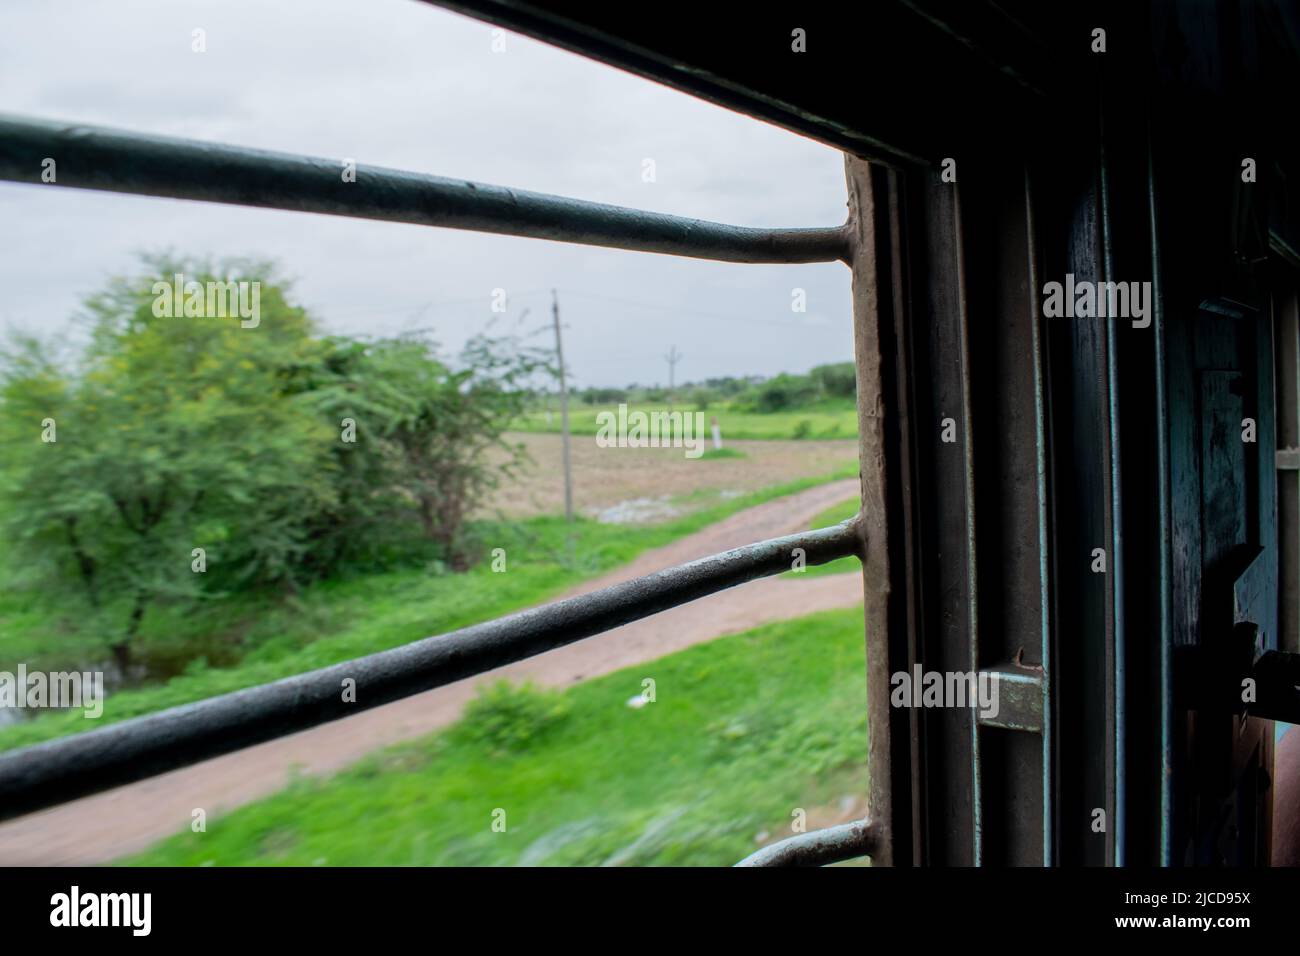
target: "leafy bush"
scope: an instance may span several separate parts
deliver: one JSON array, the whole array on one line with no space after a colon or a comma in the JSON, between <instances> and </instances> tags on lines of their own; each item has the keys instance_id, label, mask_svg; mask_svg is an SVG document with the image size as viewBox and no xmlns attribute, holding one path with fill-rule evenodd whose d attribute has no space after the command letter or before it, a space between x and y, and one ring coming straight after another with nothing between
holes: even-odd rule
<instances>
[{"instance_id":1,"label":"leafy bush","mask_svg":"<svg viewBox=\"0 0 1300 956\"><path fill-rule=\"evenodd\" d=\"M600 387L592 387L584 390L581 394L582 401L591 406L607 406L628 402L628 390L616 388Z\"/></svg>"},{"instance_id":2,"label":"leafy bush","mask_svg":"<svg viewBox=\"0 0 1300 956\"><path fill-rule=\"evenodd\" d=\"M390 539L385 535L405 526L419 527L424 540L438 544L441 558L454 570L465 570L476 557L466 530L468 516L523 458L522 450L502 438L507 427L526 407L526 379L543 364L538 354L521 348L513 340L480 336L469 341L455 369L441 359L432 345L419 339L401 338L364 343L343 339L329 340L328 372L315 387L315 405L329 421L356 421L356 442L335 444L341 507L318 517L319 534L327 559L318 558L323 574L334 569L328 553L351 557L358 544L372 552ZM502 453L489 461L492 450Z\"/></svg>"},{"instance_id":3,"label":"leafy bush","mask_svg":"<svg viewBox=\"0 0 1300 956\"><path fill-rule=\"evenodd\" d=\"M816 366L810 370L809 375L823 397L854 397L856 393L856 371L853 362L845 362Z\"/></svg>"},{"instance_id":4,"label":"leafy bush","mask_svg":"<svg viewBox=\"0 0 1300 956\"><path fill-rule=\"evenodd\" d=\"M807 376L793 375L782 373L757 386L741 400L743 406L747 406L750 410L761 413L777 412L806 406L813 403L818 397L816 384Z\"/></svg>"},{"instance_id":5,"label":"leafy bush","mask_svg":"<svg viewBox=\"0 0 1300 956\"><path fill-rule=\"evenodd\" d=\"M541 689L529 682L516 686L505 680L481 687L476 698L468 704L458 729L465 739L486 745L495 752L519 752L546 733L569 713L569 704L564 695L556 691Z\"/></svg>"}]
</instances>

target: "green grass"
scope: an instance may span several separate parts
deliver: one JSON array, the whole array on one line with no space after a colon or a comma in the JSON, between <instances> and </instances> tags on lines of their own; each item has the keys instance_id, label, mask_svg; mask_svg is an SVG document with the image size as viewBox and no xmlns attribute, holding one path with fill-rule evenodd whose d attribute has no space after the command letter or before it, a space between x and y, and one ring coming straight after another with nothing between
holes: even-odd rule
<instances>
[{"instance_id":1,"label":"green grass","mask_svg":"<svg viewBox=\"0 0 1300 956\"><path fill-rule=\"evenodd\" d=\"M847 573L860 573L861 563L857 558L852 556L837 559L822 565L808 566L801 572L790 571L781 576L790 578ZM822 528L837 524L853 516L858 512L860 505L858 498L852 498L831 507L817 515L810 524L810 530Z\"/></svg>"},{"instance_id":2,"label":"green grass","mask_svg":"<svg viewBox=\"0 0 1300 956\"><path fill-rule=\"evenodd\" d=\"M715 459L744 458L749 457L744 453L733 448L725 446L721 448L707 448L699 457L703 459Z\"/></svg>"},{"instance_id":3,"label":"green grass","mask_svg":"<svg viewBox=\"0 0 1300 956\"><path fill-rule=\"evenodd\" d=\"M866 709L861 609L824 612L721 639L569 688L530 738L511 749L490 745L477 716L427 738L381 751L331 779L300 778L287 791L208 822L207 833L184 832L126 862L147 865L728 865L756 850L755 834L789 835L792 810L814 808L865 788ZM627 705L647 677L655 679L655 701L635 710ZM505 832L492 831L493 812L505 810Z\"/></svg>"},{"instance_id":4,"label":"green grass","mask_svg":"<svg viewBox=\"0 0 1300 956\"><path fill-rule=\"evenodd\" d=\"M493 573L490 558L463 574L434 573L427 569L409 568L318 583L291 600L267 598L233 599L197 608L179 607L152 609L141 637L148 653L161 653L171 646L178 656L189 646L226 647L233 659L224 667L199 659L165 682L112 693L99 720L87 720L78 712L49 712L27 722L0 728L0 751L31 744L356 658L492 618L547 600L571 586L630 561L645 550L661 546L755 504L852 474L851 469L828 476L805 479L720 502L662 524L640 526L608 525L581 518L570 526L554 516L486 527L486 547L506 549L506 573ZM70 654L90 639L39 602L39 596L10 594L0 606L0 661L26 660L30 669L42 669L19 653L36 647L43 636L48 643L64 639L62 654Z\"/></svg>"},{"instance_id":5,"label":"green grass","mask_svg":"<svg viewBox=\"0 0 1300 956\"><path fill-rule=\"evenodd\" d=\"M712 406L703 410L706 440L711 440L709 428L712 418L717 417L724 443L729 440L852 439L857 435L857 418L856 407L851 400L824 403L804 409L769 413L760 413L737 411L722 405ZM617 413L617 406L570 406L570 427L572 435L596 437L599 427L597 416L602 410ZM549 433L559 433L561 426L559 414L553 411L548 421L546 411L534 411L516 420L512 428L521 431ZM649 413L669 410L666 405L631 404L629 410ZM679 412L697 411L693 406L677 405L674 409Z\"/></svg>"}]
</instances>

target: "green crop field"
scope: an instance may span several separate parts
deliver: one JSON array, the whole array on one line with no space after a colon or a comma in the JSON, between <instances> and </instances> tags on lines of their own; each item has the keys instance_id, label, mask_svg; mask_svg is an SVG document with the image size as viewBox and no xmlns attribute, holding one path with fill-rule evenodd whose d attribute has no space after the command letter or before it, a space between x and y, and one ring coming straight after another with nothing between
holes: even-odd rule
<instances>
[{"instance_id":1,"label":"green crop field","mask_svg":"<svg viewBox=\"0 0 1300 956\"><path fill-rule=\"evenodd\" d=\"M856 408L850 399L842 402L828 402L805 409L766 413L735 411L723 405L712 406L702 410L686 405L673 406L676 412L703 412L706 438L711 435L710 426L713 417L717 418L724 443L729 440L853 439L857 433ZM570 428L573 435L596 436L600 426L597 417L603 411L617 412L617 406L591 406L572 404L570 408ZM558 433L561 429L561 419L558 411L535 410L516 420L511 427L521 431ZM669 406L633 404L628 411L669 412Z\"/></svg>"}]
</instances>

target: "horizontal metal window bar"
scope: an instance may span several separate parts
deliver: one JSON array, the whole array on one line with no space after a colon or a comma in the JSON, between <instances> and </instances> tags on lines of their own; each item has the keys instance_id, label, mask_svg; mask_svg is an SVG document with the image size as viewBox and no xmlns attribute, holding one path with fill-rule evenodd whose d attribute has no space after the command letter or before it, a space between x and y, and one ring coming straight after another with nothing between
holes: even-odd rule
<instances>
[{"instance_id":1,"label":"horizontal metal window bar","mask_svg":"<svg viewBox=\"0 0 1300 956\"><path fill-rule=\"evenodd\" d=\"M802 549L808 566L863 552L858 517L831 527L767 540L656 572L633 580L350 661L0 755L0 821L162 773L344 717L554 649L748 581L791 570L795 549ZM343 701L344 680L355 680L355 702Z\"/></svg>"},{"instance_id":2,"label":"horizontal metal window bar","mask_svg":"<svg viewBox=\"0 0 1300 956\"><path fill-rule=\"evenodd\" d=\"M343 181L343 160L316 158L0 114L0 179L41 185L45 159L54 159L54 185L436 226L732 262L789 263L848 261L848 225L829 228L751 228L723 224L437 176L364 165L356 166L355 182Z\"/></svg>"},{"instance_id":3,"label":"horizontal metal window bar","mask_svg":"<svg viewBox=\"0 0 1300 956\"><path fill-rule=\"evenodd\" d=\"M868 819L797 835L763 848L736 864L737 867L800 867L819 866L872 855L876 845L876 829Z\"/></svg>"}]
</instances>

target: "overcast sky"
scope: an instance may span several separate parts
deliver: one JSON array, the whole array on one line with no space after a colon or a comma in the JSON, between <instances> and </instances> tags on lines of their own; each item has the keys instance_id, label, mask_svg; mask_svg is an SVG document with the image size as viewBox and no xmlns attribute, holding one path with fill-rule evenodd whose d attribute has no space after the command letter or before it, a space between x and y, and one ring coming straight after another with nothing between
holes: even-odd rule
<instances>
[{"instance_id":1,"label":"overcast sky","mask_svg":"<svg viewBox=\"0 0 1300 956\"><path fill-rule=\"evenodd\" d=\"M843 159L833 149L633 76L511 33L495 53L491 26L412 0L5 0L0 5L0 111L384 165L749 226L828 226L845 220ZM114 275L132 273L138 252L165 250L216 258L246 254L275 260L293 280L296 296L328 331L372 335L428 327L451 350L489 323L492 289L507 290L508 327L529 307L521 328L535 328L549 317L549 288L559 288L567 363L579 386L666 382L664 355L673 344L683 355L677 379L803 371L818 363L851 360L849 274L842 264L771 266L726 264L424 227L0 182L0 326L62 335L80 300ZM807 290L807 313L790 309L794 288ZM206 31L206 53L191 51L195 28ZM654 160L655 183L642 181L645 159Z\"/></svg>"}]
</instances>

